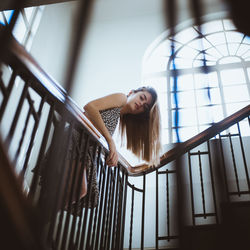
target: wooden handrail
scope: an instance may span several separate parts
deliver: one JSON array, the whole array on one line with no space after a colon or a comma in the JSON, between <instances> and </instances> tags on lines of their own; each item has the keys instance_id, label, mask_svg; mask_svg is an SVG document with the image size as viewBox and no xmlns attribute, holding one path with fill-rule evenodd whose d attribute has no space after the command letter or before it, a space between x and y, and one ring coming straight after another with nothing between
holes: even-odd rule
<instances>
[{"instance_id":1,"label":"wooden handrail","mask_svg":"<svg viewBox=\"0 0 250 250\"><path fill-rule=\"evenodd\" d=\"M143 173L149 173L155 170L160 168L165 165L175 160L182 155L186 153L190 150L194 148L212 138L221 132L240 121L248 116L250 116L250 105L249 105L236 112L228 117L217 123L214 123L212 126L200 133L186 141L178 144L172 149L168 151L161 156L160 162L161 163L157 166L150 167L146 164L139 166L137 171L137 165L134 169L134 175L140 175Z\"/></svg>"},{"instance_id":2,"label":"wooden handrail","mask_svg":"<svg viewBox=\"0 0 250 250\"><path fill-rule=\"evenodd\" d=\"M44 71L34 59L17 41L13 39L10 48L10 53L12 57L7 57L7 63L14 64L18 63L22 70L23 75L32 73L41 84L55 97L61 102L66 104L67 109L71 111L75 116L102 145L108 152L108 146L105 139L101 134L94 126L89 119L85 116L83 112L71 98L67 96L66 91L53 79ZM182 143L180 143L175 147L162 155L158 166L150 166L147 164L142 164L133 166L119 153L119 161L127 171L130 176L140 176L146 173L149 173L159 168L176 159L193 148L208 140L229 127L241 120L250 114L250 104L244 108L230 116L219 122L214 124L209 128L188 140Z\"/></svg>"},{"instance_id":3,"label":"wooden handrail","mask_svg":"<svg viewBox=\"0 0 250 250\"><path fill-rule=\"evenodd\" d=\"M50 76L45 72L31 55L25 50L23 46L18 43L13 37L8 47L9 53L5 53L3 60L11 65L16 66L20 69L19 74L26 79L31 73L43 87L60 102L65 104L67 109L71 112L84 127L99 141L106 151L108 151L108 146L105 139L99 131L95 127L89 119L84 115L84 111L80 109L76 103L69 97L64 89ZM125 167L127 171L133 173L133 168L120 153L119 155L119 162ZM1 29L0 32L4 32Z\"/></svg>"}]
</instances>

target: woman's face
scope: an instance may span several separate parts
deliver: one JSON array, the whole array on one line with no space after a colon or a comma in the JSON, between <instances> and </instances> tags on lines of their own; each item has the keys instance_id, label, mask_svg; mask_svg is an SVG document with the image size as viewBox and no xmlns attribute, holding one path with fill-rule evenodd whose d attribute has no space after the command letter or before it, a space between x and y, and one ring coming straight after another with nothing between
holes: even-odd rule
<instances>
[{"instance_id":1,"label":"woman's face","mask_svg":"<svg viewBox=\"0 0 250 250\"><path fill-rule=\"evenodd\" d=\"M149 110L152 101L152 97L150 93L147 91L140 91L136 93L131 92L129 95L127 103L129 111L129 113L134 114L139 114Z\"/></svg>"}]
</instances>

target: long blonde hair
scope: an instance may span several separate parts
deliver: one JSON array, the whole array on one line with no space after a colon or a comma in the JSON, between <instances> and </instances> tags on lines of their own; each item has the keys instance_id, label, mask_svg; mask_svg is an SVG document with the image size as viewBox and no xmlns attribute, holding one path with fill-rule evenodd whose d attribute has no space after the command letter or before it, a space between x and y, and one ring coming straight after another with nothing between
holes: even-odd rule
<instances>
[{"instance_id":1,"label":"long blonde hair","mask_svg":"<svg viewBox=\"0 0 250 250\"><path fill-rule=\"evenodd\" d=\"M160 118L160 113L158 104L157 99L157 94L155 90L151 87L142 87L132 91L136 93L140 91L146 91L151 94L152 98L152 102L150 106L150 110L139 114L125 114L121 116L120 123L120 131L122 138L126 137L127 141L127 149L131 150L133 153L141 159L147 161L151 165L158 165L160 160L160 155L159 157L161 147L160 134L161 129Z\"/></svg>"}]
</instances>

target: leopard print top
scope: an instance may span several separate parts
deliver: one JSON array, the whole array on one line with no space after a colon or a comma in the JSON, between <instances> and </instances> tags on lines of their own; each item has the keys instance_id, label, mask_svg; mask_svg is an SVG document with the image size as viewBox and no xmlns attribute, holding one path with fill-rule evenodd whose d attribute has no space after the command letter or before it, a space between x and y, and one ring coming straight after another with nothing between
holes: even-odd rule
<instances>
[{"instance_id":1,"label":"leopard print top","mask_svg":"<svg viewBox=\"0 0 250 250\"><path fill-rule=\"evenodd\" d=\"M89 174L92 167L92 179L91 184L92 182L91 193L91 201L88 203L90 193L90 189L88 186L88 192L86 196L80 199L80 202L76 204L72 204L70 208L70 213L74 214L74 210L76 209L77 213L75 214L80 215L83 207L96 207L99 201L99 181L97 175L97 167L95 162L94 162L92 153L93 151L93 145L90 145L86 160L87 178L87 183L90 183L90 176ZM120 116L120 108L110 108L112 109L108 109L100 111L100 113L105 125L112 136L118 123ZM74 139L77 139L79 142L79 133L78 135L74 134Z\"/></svg>"},{"instance_id":2,"label":"leopard print top","mask_svg":"<svg viewBox=\"0 0 250 250\"><path fill-rule=\"evenodd\" d=\"M112 136L118 123L120 116L120 109L122 108L110 108L112 109L108 109L100 111L101 116L104 122L104 123L111 135Z\"/></svg>"}]
</instances>

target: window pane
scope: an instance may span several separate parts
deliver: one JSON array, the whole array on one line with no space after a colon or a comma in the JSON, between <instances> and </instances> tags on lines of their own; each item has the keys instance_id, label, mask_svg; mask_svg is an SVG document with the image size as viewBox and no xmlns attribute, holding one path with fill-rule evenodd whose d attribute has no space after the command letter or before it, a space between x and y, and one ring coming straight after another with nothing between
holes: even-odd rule
<instances>
[{"instance_id":1,"label":"window pane","mask_svg":"<svg viewBox=\"0 0 250 250\"><path fill-rule=\"evenodd\" d=\"M167 94L165 93L158 93L159 101L160 115L161 113L162 126L163 128L168 127L168 111Z\"/></svg>"},{"instance_id":2,"label":"window pane","mask_svg":"<svg viewBox=\"0 0 250 250\"><path fill-rule=\"evenodd\" d=\"M183 42L181 43L176 41L174 37L169 37L169 39L173 39L175 42L174 46L175 44L175 51L176 51L181 47L183 46ZM170 46L169 45L169 49L171 52L171 48L172 42Z\"/></svg>"},{"instance_id":3,"label":"window pane","mask_svg":"<svg viewBox=\"0 0 250 250\"><path fill-rule=\"evenodd\" d=\"M29 51L31 48L32 44L32 40L33 36L31 35L30 34L29 38L26 43L25 48Z\"/></svg>"},{"instance_id":4,"label":"window pane","mask_svg":"<svg viewBox=\"0 0 250 250\"><path fill-rule=\"evenodd\" d=\"M228 70L223 70L219 73L221 73L221 76L222 84L225 85L239 84L244 83L246 82L244 73L243 69L232 69Z\"/></svg>"},{"instance_id":5,"label":"window pane","mask_svg":"<svg viewBox=\"0 0 250 250\"><path fill-rule=\"evenodd\" d=\"M3 13L4 12L0 13L0 23L3 25L5 25L5 21L4 18Z\"/></svg>"},{"instance_id":6,"label":"window pane","mask_svg":"<svg viewBox=\"0 0 250 250\"><path fill-rule=\"evenodd\" d=\"M188 44L187 42L188 46L189 46L196 50L201 51L202 49L202 48L206 50L207 49L211 47L211 45L207 40L203 39L196 39L192 41L192 39Z\"/></svg>"},{"instance_id":7,"label":"window pane","mask_svg":"<svg viewBox=\"0 0 250 250\"><path fill-rule=\"evenodd\" d=\"M245 36L244 40L243 41L244 44L246 44L250 45L250 37L249 36Z\"/></svg>"},{"instance_id":8,"label":"window pane","mask_svg":"<svg viewBox=\"0 0 250 250\"><path fill-rule=\"evenodd\" d=\"M216 64L216 61L214 60L210 60L209 58L209 61L206 57L207 63L206 61L207 66L212 66Z\"/></svg>"},{"instance_id":9,"label":"window pane","mask_svg":"<svg viewBox=\"0 0 250 250\"><path fill-rule=\"evenodd\" d=\"M176 57L178 58L189 59L193 60L193 58L195 58L199 52L199 51L196 50L198 49L193 49L187 46L183 47L177 54Z\"/></svg>"},{"instance_id":10,"label":"window pane","mask_svg":"<svg viewBox=\"0 0 250 250\"><path fill-rule=\"evenodd\" d=\"M213 58L218 59L222 57L223 55L221 52L216 49L212 47L213 48L210 48L205 52Z\"/></svg>"},{"instance_id":11,"label":"window pane","mask_svg":"<svg viewBox=\"0 0 250 250\"><path fill-rule=\"evenodd\" d=\"M178 116L178 122L180 137L182 141L194 135L210 126L209 124L220 121L230 114L238 110L249 103L249 89L246 83L247 79L250 79L250 68L248 65L248 59L250 62L250 39L237 32L231 20L227 19L222 21L218 20L206 23L201 26L204 37L198 37L197 27L190 27L176 34L174 38L176 47L175 48L178 53L175 58L176 68L180 69L177 81L178 87L176 91L178 104L177 105L179 111ZM175 126L174 122L175 114L175 102L173 88L173 78L170 76L170 87L164 74L171 75L173 66L169 64L171 69L165 69L157 64L161 60L163 53L168 56L171 51L170 37L157 47L151 54L149 70L164 77L160 80L155 80L155 87L157 91L163 94L159 99L163 100L164 104L159 104L163 119L162 123L166 129L169 127L169 118L171 121L171 125ZM201 50L205 50L205 57L208 68L208 74L202 72L204 55ZM246 78L244 68L246 64L248 66L247 70L248 78ZM165 65L167 65L170 57L165 57ZM176 140L175 132L172 133L174 140ZM170 97L168 103L166 97ZM166 46L162 46L165 42ZM167 116L171 113L171 117Z\"/></svg>"},{"instance_id":12,"label":"window pane","mask_svg":"<svg viewBox=\"0 0 250 250\"><path fill-rule=\"evenodd\" d=\"M192 27L191 27L189 28L188 28L184 30L177 33L175 37L176 40L182 42L183 44L183 41L189 41L193 39L198 36L198 34L196 30Z\"/></svg>"},{"instance_id":13,"label":"window pane","mask_svg":"<svg viewBox=\"0 0 250 250\"><path fill-rule=\"evenodd\" d=\"M204 58L206 58L206 62L208 66L211 65L215 65L217 61L217 57L211 55L206 53L206 57Z\"/></svg>"},{"instance_id":14,"label":"window pane","mask_svg":"<svg viewBox=\"0 0 250 250\"><path fill-rule=\"evenodd\" d=\"M192 66L194 69L198 67L202 67L204 65L203 60L204 59L201 59L197 57L196 57L194 61L193 59L193 63ZM206 59L207 61L207 58Z\"/></svg>"},{"instance_id":15,"label":"window pane","mask_svg":"<svg viewBox=\"0 0 250 250\"><path fill-rule=\"evenodd\" d=\"M172 110L172 114L171 112L172 116L172 127L176 127L179 126L179 122L180 118L179 119L180 115L180 111L178 109L178 113L177 115L176 110ZM178 116L178 117L175 116L179 115ZM179 118L178 119L178 120L175 119Z\"/></svg>"},{"instance_id":16,"label":"window pane","mask_svg":"<svg viewBox=\"0 0 250 250\"><path fill-rule=\"evenodd\" d=\"M199 126L199 133L200 133L209 128L211 126L209 125L202 125L204 126Z\"/></svg>"},{"instance_id":17,"label":"window pane","mask_svg":"<svg viewBox=\"0 0 250 250\"><path fill-rule=\"evenodd\" d=\"M249 124L247 120L244 120L239 123L240 127L240 131L242 136L248 136L250 135L250 131Z\"/></svg>"},{"instance_id":18,"label":"window pane","mask_svg":"<svg viewBox=\"0 0 250 250\"><path fill-rule=\"evenodd\" d=\"M206 105L210 104L210 100L209 98L207 89L199 89L201 90L196 90L196 95L197 105L200 106Z\"/></svg>"},{"instance_id":19,"label":"window pane","mask_svg":"<svg viewBox=\"0 0 250 250\"><path fill-rule=\"evenodd\" d=\"M28 22L30 23L32 15L34 8L35 7L28 7L30 8L25 8L24 11Z\"/></svg>"},{"instance_id":20,"label":"window pane","mask_svg":"<svg viewBox=\"0 0 250 250\"><path fill-rule=\"evenodd\" d=\"M225 56L228 56L229 54L229 52L226 44L221 44L223 45L218 45L216 46L217 48L220 52L222 54ZM237 46L238 48L238 45Z\"/></svg>"},{"instance_id":21,"label":"window pane","mask_svg":"<svg viewBox=\"0 0 250 250\"><path fill-rule=\"evenodd\" d=\"M239 48L239 44L237 43L232 43L228 44L228 46L230 55L235 55Z\"/></svg>"},{"instance_id":22,"label":"window pane","mask_svg":"<svg viewBox=\"0 0 250 250\"><path fill-rule=\"evenodd\" d=\"M198 133L198 131L197 127L188 127L186 128L180 128L179 131L180 141L182 141L182 142L187 140L194 136ZM174 131L173 135L174 135L173 137L175 142L177 141L176 139L176 135Z\"/></svg>"},{"instance_id":23,"label":"window pane","mask_svg":"<svg viewBox=\"0 0 250 250\"><path fill-rule=\"evenodd\" d=\"M244 35L241 33L234 31L228 31L227 33L226 31L227 42L230 43L240 43L242 40Z\"/></svg>"},{"instance_id":24,"label":"window pane","mask_svg":"<svg viewBox=\"0 0 250 250\"><path fill-rule=\"evenodd\" d=\"M176 58L175 61L175 66L177 69L192 68L193 59L192 61L192 59L180 58ZM170 69L173 69L173 65L171 62Z\"/></svg>"},{"instance_id":25,"label":"window pane","mask_svg":"<svg viewBox=\"0 0 250 250\"><path fill-rule=\"evenodd\" d=\"M217 33L213 34L206 36L206 40L207 39L214 45L225 44L226 42L225 38L224 33Z\"/></svg>"},{"instance_id":26,"label":"window pane","mask_svg":"<svg viewBox=\"0 0 250 250\"><path fill-rule=\"evenodd\" d=\"M209 85L211 87L216 87L218 86L218 82L217 73L215 72L211 72L213 73L205 74L196 74L194 75L195 83L196 88L203 88L208 86Z\"/></svg>"},{"instance_id":27,"label":"window pane","mask_svg":"<svg viewBox=\"0 0 250 250\"><path fill-rule=\"evenodd\" d=\"M37 30L40 23L40 19L41 21L43 7L39 7L38 11L36 13L36 17L32 26L32 31L34 34Z\"/></svg>"},{"instance_id":28,"label":"window pane","mask_svg":"<svg viewBox=\"0 0 250 250\"><path fill-rule=\"evenodd\" d=\"M226 104L227 103L238 102L245 101L249 100L249 95L247 87L244 85L238 85L240 86L236 86L224 87L223 90Z\"/></svg>"},{"instance_id":29,"label":"window pane","mask_svg":"<svg viewBox=\"0 0 250 250\"><path fill-rule=\"evenodd\" d=\"M228 128L230 129L225 130L229 133L234 134L238 133L238 129L236 124L234 125L230 127Z\"/></svg>"},{"instance_id":30,"label":"window pane","mask_svg":"<svg viewBox=\"0 0 250 250\"><path fill-rule=\"evenodd\" d=\"M193 80L193 75L191 74L187 74L189 75L182 75L178 76L178 89L179 91L188 90L194 89ZM170 81L171 86L171 90L173 90L173 78L171 77Z\"/></svg>"},{"instance_id":31,"label":"window pane","mask_svg":"<svg viewBox=\"0 0 250 250\"><path fill-rule=\"evenodd\" d=\"M5 18L6 18L8 23L9 23L13 13L14 13L14 10L7 10L9 11L4 11Z\"/></svg>"},{"instance_id":32,"label":"window pane","mask_svg":"<svg viewBox=\"0 0 250 250\"><path fill-rule=\"evenodd\" d=\"M228 56L223 58L222 57L219 61L219 64L225 64L236 63L241 62L240 58L233 56Z\"/></svg>"},{"instance_id":33,"label":"window pane","mask_svg":"<svg viewBox=\"0 0 250 250\"><path fill-rule=\"evenodd\" d=\"M171 56L171 50L169 49L171 45L171 42L168 40L165 41L159 44L158 47L154 50L153 55L156 56L169 56L167 57Z\"/></svg>"},{"instance_id":34,"label":"window pane","mask_svg":"<svg viewBox=\"0 0 250 250\"><path fill-rule=\"evenodd\" d=\"M168 144L169 142L169 130L167 129L163 129L162 131L162 135L161 140L162 138L162 144L165 145L163 144Z\"/></svg>"},{"instance_id":35,"label":"window pane","mask_svg":"<svg viewBox=\"0 0 250 250\"><path fill-rule=\"evenodd\" d=\"M168 128L168 113L165 107L165 109L160 108L160 113L161 111L160 115L161 113L161 124L162 128Z\"/></svg>"},{"instance_id":36,"label":"window pane","mask_svg":"<svg viewBox=\"0 0 250 250\"><path fill-rule=\"evenodd\" d=\"M241 55L245 53L250 49L250 46L245 44L241 44L237 52L238 57L239 56L243 56Z\"/></svg>"},{"instance_id":37,"label":"window pane","mask_svg":"<svg viewBox=\"0 0 250 250\"><path fill-rule=\"evenodd\" d=\"M221 97L219 88L214 88L210 89L211 104L221 104Z\"/></svg>"},{"instance_id":38,"label":"window pane","mask_svg":"<svg viewBox=\"0 0 250 250\"><path fill-rule=\"evenodd\" d=\"M177 96L178 104L179 107L194 107L195 105L195 100L194 91L187 91L185 92L177 92ZM174 98L174 94L172 92L171 96L172 108L176 107L175 106L174 102L175 102Z\"/></svg>"},{"instance_id":39,"label":"window pane","mask_svg":"<svg viewBox=\"0 0 250 250\"><path fill-rule=\"evenodd\" d=\"M199 107L198 110L198 116L199 124L205 124L212 123L214 121L213 117L213 113L211 111L213 110L209 107Z\"/></svg>"},{"instance_id":40,"label":"window pane","mask_svg":"<svg viewBox=\"0 0 250 250\"><path fill-rule=\"evenodd\" d=\"M223 30L222 21L220 20L218 21L214 21L208 22L202 25L201 26L202 32L205 34L214 32L218 31L222 31Z\"/></svg>"},{"instance_id":41,"label":"window pane","mask_svg":"<svg viewBox=\"0 0 250 250\"><path fill-rule=\"evenodd\" d=\"M26 28L22 15L19 15L18 19L17 20L16 24L14 28L13 33L16 38L20 43L22 42L26 32Z\"/></svg>"},{"instance_id":42,"label":"window pane","mask_svg":"<svg viewBox=\"0 0 250 250\"><path fill-rule=\"evenodd\" d=\"M249 102L242 102L242 103L226 104L227 115L230 115L238 111L248 105L249 105Z\"/></svg>"},{"instance_id":43,"label":"window pane","mask_svg":"<svg viewBox=\"0 0 250 250\"><path fill-rule=\"evenodd\" d=\"M197 124L197 120L196 109L192 108L194 109L183 109L179 110L179 121L178 126L192 126ZM175 113L176 112L172 111L172 126L175 126Z\"/></svg>"},{"instance_id":44,"label":"window pane","mask_svg":"<svg viewBox=\"0 0 250 250\"><path fill-rule=\"evenodd\" d=\"M212 117L214 122L218 122L224 119L224 117L222 107L221 105L215 105L217 106L212 106L210 110L212 112L212 116L214 117Z\"/></svg>"},{"instance_id":45,"label":"window pane","mask_svg":"<svg viewBox=\"0 0 250 250\"><path fill-rule=\"evenodd\" d=\"M248 76L249 80L250 78L250 68L247 68Z\"/></svg>"},{"instance_id":46,"label":"window pane","mask_svg":"<svg viewBox=\"0 0 250 250\"><path fill-rule=\"evenodd\" d=\"M248 61L249 61L250 54L250 50L247 51L247 52L242 55L242 59L243 58Z\"/></svg>"}]
</instances>

